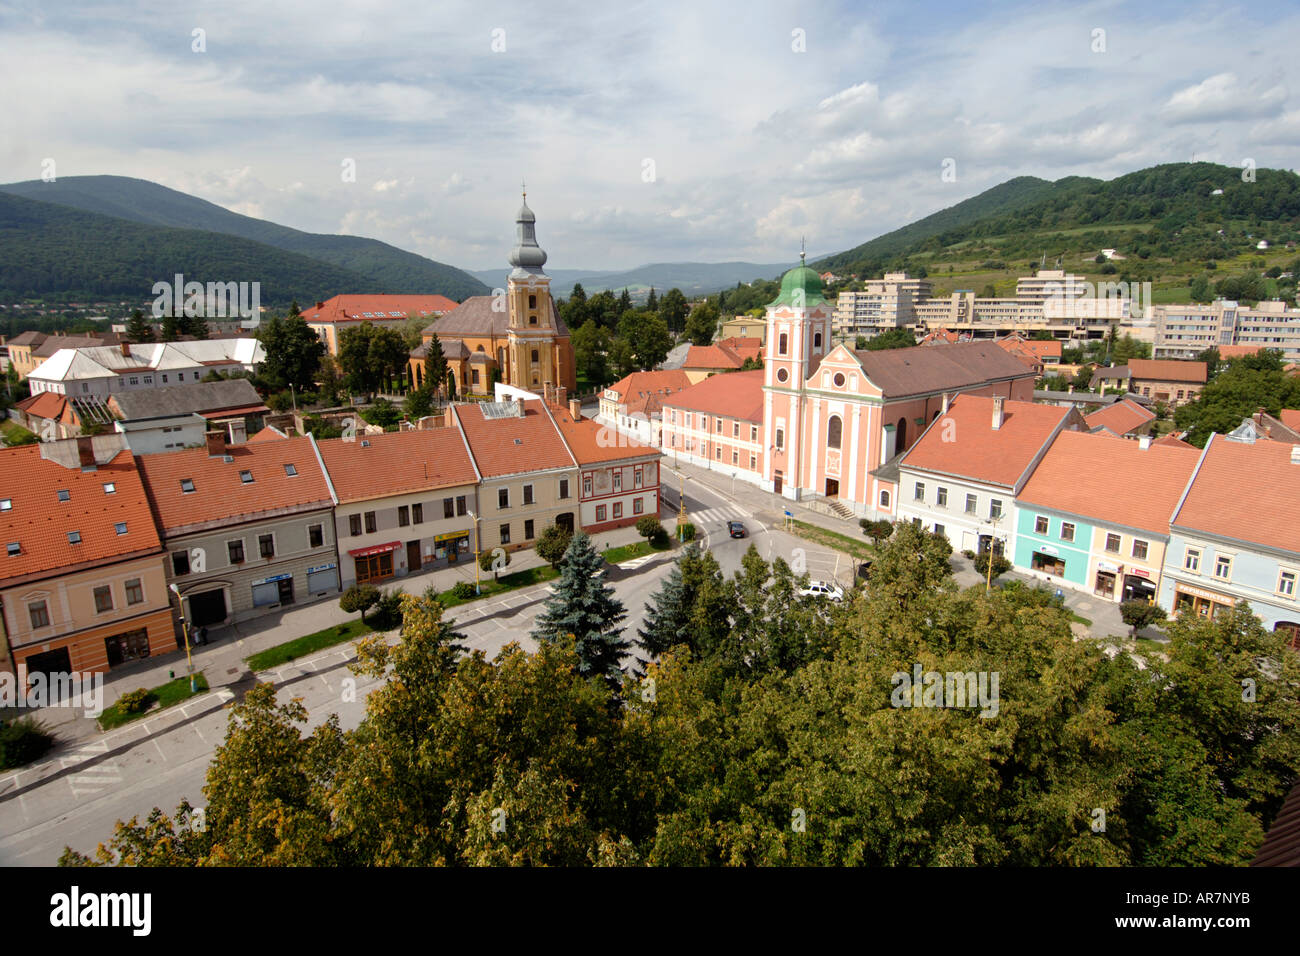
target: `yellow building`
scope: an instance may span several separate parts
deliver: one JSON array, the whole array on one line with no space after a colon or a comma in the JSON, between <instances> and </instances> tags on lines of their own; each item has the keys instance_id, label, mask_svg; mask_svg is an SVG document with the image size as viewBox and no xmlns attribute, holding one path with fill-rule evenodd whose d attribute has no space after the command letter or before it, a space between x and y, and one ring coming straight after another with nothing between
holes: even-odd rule
<instances>
[{"instance_id":1,"label":"yellow building","mask_svg":"<svg viewBox=\"0 0 1300 956\"><path fill-rule=\"evenodd\" d=\"M458 394L491 394L494 377L504 383L539 392L546 384L562 386L576 393L576 365L569 331L560 317L549 288L550 278L541 270L547 257L536 241L534 215L524 201L517 215L517 242L508 259L513 268L503 289L495 289L491 295L471 297L424 329L422 345L411 352L408 367L409 380L416 388L424 385L426 356L433 337L438 337Z\"/></svg>"}]
</instances>

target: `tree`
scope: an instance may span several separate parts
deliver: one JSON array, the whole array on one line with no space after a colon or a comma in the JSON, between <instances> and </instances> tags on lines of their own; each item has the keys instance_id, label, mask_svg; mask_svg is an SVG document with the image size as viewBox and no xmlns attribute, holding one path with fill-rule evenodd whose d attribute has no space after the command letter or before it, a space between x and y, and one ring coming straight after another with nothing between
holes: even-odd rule
<instances>
[{"instance_id":1,"label":"tree","mask_svg":"<svg viewBox=\"0 0 1300 956\"><path fill-rule=\"evenodd\" d=\"M1005 557L990 550L986 550L977 554L973 562L975 571L987 580L993 580L1012 569L1012 562ZM990 561L992 565L990 576Z\"/></svg>"},{"instance_id":2,"label":"tree","mask_svg":"<svg viewBox=\"0 0 1300 956\"><path fill-rule=\"evenodd\" d=\"M182 332L177 318L173 312L169 311L162 316L161 323L161 339L165 342L170 342L177 341Z\"/></svg>"},{"instance_id":3,"label":"tree","mask_svg":"<svg viewBox=\"0 0 1300 956\"><path fill-rule=\"evenodd\" d=\"M292 387L299 393L313 390L326 353L326 347L301 316L292 314L285 319L274 315L258 329L257 336L265 351L265 358L259 370L260 377L271 391L281 391Z\"/></svg>"},{"instance_id":4,"label":"tree","mask_svg":"<svg viewBox=\"0 0 1300 956\"><path fill-rule=\"evenodd\" d=\"M511 562L510 552L502 547L497 547L487 551L480 552L478 562L480 569L484 572L492 571L494 581L498 579L499 571L505 569Z\"/></svg>"},{"instance_id":5,"label":"tree","mask_svg":"<svg viewBox=\"0 0 1300 956\"><path fill-rule=\"evenodd\" d=\"M124 337L127 341L135 343L155 342L155 334L152 324L146 320L140 309L134 309L126 326Z\"/></svg>"},{"instance_id":6,"label":"tree","mask_svg":"<svg viewBox=\"0 0 1300 956\"><path fill-rule=\"evenodd\" d=\"M649 541L666 539L667 533L659 519L652 515L644 515L637 521L635 526L638 534Z\"/></svg>"},{"instance_id":7,"label":"tree","mask_svg":"<svg viewBox=\"0 0 1300 956\"><path fill-rule=\"evenodd\" d=\"M1119 608L1122 620L1131 627L1130 637L1136 637L1138 631L1166 618L1166 611L1157 604L1141 599L1133 599L1120 604Z\"/></svg>"},{"instance_id":8,"label":"tree","mask_svg":"<svg viewBox=\"0 0 1300 956\"><path fill-rule=\"evenodd\" d=\"M706 299L696 305L691 311L686 321L685 334L692 344L702 346L711 344L720 318L720 313L717 307Z\"/></svg>"},{"instance_id":9,"label":"tree","mask_svg":"<svg viewBox=\"0 0 1300 956\"><path fill-rule=\"evenodd\" d=\"M912 347L916 345L916 338L910 330L899 327L879 334L867 340L865 350L870 351Z\"/></svg>"},{"instance_id":10,"label":"tree","mask_svg":"<svg viewBox=\"0 0 1300 956\"><path fill-rule=\"evenodd\" d=\"M339 599L339 607L347 613L360 612L362 624L366 622L366 611L375 605L380 601L381 595L377 587L368 584L355 584L348 588Z\"/></svg>"},{"instance_id":11,"label":"tree","mask_svg":"<svg viewBox=\"0 0 1300 956\"><path fill-rule=\"evenodd\" d=\"M627 617L625 608L605 581L604 560L592 545L589 537L584 531L577 531L565 553L563 566L552 596L546 602L532 632L536 641L560 641L572 634L577 655L579 673L585 677L598 677L612 681L619 672L621 659L630 643L621 636L622 629L616 625Z\"/></svg>"},{"instance_id":12,"label":"tree","mask_svg":"<svg viewBox=\"0 0 1300 956\"><path fill-rule=\"evenodd\" d=\"M401 413L397 407L386 398L380 397L372 406L361 413L361 417L370 424L379 426L387 429L397 424L401 417Z\"/></svg>"},{"instance_id":13,"label":"tree","mask_svg":"<svg viewBox=\"0 0 1300 956\"><path fill-rule=\"evenodd\" d=\"M558 525L552 525L545 528L535 543L534 548L539 557L551 564L552 568L558 569L560 563L563 559L568 548L572 537L572 532L565 528Z\"/></svg>"},{"instance_id":14,"label":"tree","mask_svg":"<svg viewBox=\"0 0 1300 956\"><path fill-rule=\"evenodd\" d=\"M430 389L436 391L442 388L448 377L448 366L442 346L438 337L435 333L430 338L427 344L424 365L424 378L426 386Z\"/></svg>"},{"instance_id":15,"label":"tree","mask_svg":"<svg viewBox=\"0 0 1300 956\"><path fill-rule=\"evenodd\" d=\"M657 312L658 306L658 302L655 289L652 284L649 290L646 307L649 312Z\"/></svg>"},{"instance_id":16,"label":"tree","mask_svg":"<svg viewBox=\"0 0 1300 956\"><path fill-rule=\"evenodd\" d=\"M686 318L688 311L688 304L682 292L676 288L672 288L660 299L658 311L665 321L670 332L677 334L684 332L686 328Z\"/></svg>"},{"instance_id":17,"label":"tree","mask_svg":"<svg viewBox=\"0 0 1300 956\"><path fill-rule=\"evenodd\" d=\"M878 520L860 519L859 524L864 534L872 540L874 546L879 547L880 543L892 534L894 527L893 521L885 520Z\"/></svg>"},{"instance_id":18,"label":"tree","mask_svg":"<svg viewBox=\"0 0 1300 956\"><path fill-rule=\"evenodd\" d=\"M576 368L591 386L603 385L607 381L606 352L610 346L610 333L591 318L573 332L572 337Z\"/></svg>"},{"instance_id":19,"label":"tree","mask_svg":"<svg viewBox=\"0 0 1300 956\"><path fill-rule=\"evenodd\" d=\"M338 358L347 388L354 393L371 393L390 386L395 379L400 380L409 355L401 335L396 329L375 326L369 322L362 322L358 327L343 330L340 334Z\"/></svg>"},{"instance_id":20,"label":"tree","mask_svg":"<svg viewBox=\"0 0 1300 956\"><path fill-rule=\"evenodd\" d=\"M426 382L425 386L411 391L407 396L404 404L406 413L411 419L416 421L431 414L434 408L432 389Z\"/></svg>"},{"instance_id":21,"label":"tree","mask_svg":"<svg viewBox=\"0 0 1300 956\"><path fill-rule=\"evenodd\" d=\"M620 339L626 342L631 355L631 363L636 369L645 370L653 369L665 360L673 343L666 322L656 314L644 311L627 311L619 322L615 343Z\"/></svg>"}]
</instances>

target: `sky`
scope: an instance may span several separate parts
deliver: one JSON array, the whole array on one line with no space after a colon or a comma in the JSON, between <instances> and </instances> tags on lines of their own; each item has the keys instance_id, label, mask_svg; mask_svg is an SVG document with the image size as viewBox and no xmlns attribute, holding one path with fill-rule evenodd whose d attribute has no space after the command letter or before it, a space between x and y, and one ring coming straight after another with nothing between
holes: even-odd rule
<instances>
[{"instance_id":1,"label":"sky","mask_svg":"<svg viewBox=\"0 0 1300 956\"><path fill-rule=\"evenodd\" d=\"M241 212L303 230L369 236L462 268L501 268L511 246L522 180L551 269L621 269L663 261L796 262L803 236L811 258L851 247L1020 175L1112 177L1159 163L1198 160L1287 168L1300 166L1300 7L1292 3L881 3L803 2L503 3L436 0L429 10L408 2L222 0L210 3L0 1L0 182L101 173L144 178Z\"/></svg>"}]
</instances>

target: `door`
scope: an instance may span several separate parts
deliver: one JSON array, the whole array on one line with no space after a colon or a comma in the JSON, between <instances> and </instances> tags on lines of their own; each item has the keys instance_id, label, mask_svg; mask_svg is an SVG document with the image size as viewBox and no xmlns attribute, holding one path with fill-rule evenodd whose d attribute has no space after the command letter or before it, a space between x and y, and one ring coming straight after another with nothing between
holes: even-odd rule
<instances>
[{"instance_id":1,"label":"door","mask_svg":"<svg viewBox=\"0 0 1300 956\"><path fill-rule=\"evenodd\" d=\"M294 601L294 591L292 578L288 578L277 582L279 602L282 605L291 605Z\"/></svg>"},{"instance_id":2,"label":"door","mask_svg":"<svg viewBox=\"0 0 1300 956\"><path fill-rule=\"evenodd\" d=\"M110 667L114 667L129 661L143 659L149 657L149 647L147 629L139 629L131 632L106 638L105 643L108 662Z\"/></svg>"},{"instance_id":3,"label":"door","mask_svg":"<svg viewBox=\"0 0 1300 956\"><path fill-rule=\"evenodd\" d=\"M414 573L421 569L421 561L420 540L408 541L406 546L407 552L408 573Z\"/></svg>"},{"instance_id":4,"label":"door","mask_svg":"<svg viewBox=\"0 0 1300 956\"><path fill-rule=\"evenodd\" d=\"M778 495L782 494L783 477L781 472L777 471L774 475L774 493Z\"/></svg>"},{"instance_id":5,"label":"door","mask_svg":"<svg viewBox=\"0 0 1300 956\"><path fill-rule=\"evenodd\" d=\"M827 498L836 498L838 495L838 479L826 479L826 489L825 494Z\"/></svg>"},{"instance_id":6,"label":"door","mask_svg":"<svg viewBox=\"0 0 1300 956\"><path fill-rule=\"evenodd\" d=\"M38 674L43 675L47 692L56 692L59 687L68 683L54 679L66 675L70 675L72 671L69 652L66 647L50 651L31 655L24 660L28 680Z\"/></svg>"},{"instance_id":7,"label":"door","mask_svg":"<svg viewBox=\"0 0 1300 956\"><path fill-rule=\"evenodd\" d=\"M191 620L189 625L194 628L215 624L225 620L227 616L227 610L224 590L219 588L214 590L188 596Z\"/></svg>"},{"instance_id":8,"label":"door","mask_svg":"<svg viewBox=\"0 0 1300 956\"><path fill-rule=\"evenodd\" d=\"M555 524L571 534L574 529L574 518L572 513L558 514L555 520Z\"/></svg>"}]
</instances>

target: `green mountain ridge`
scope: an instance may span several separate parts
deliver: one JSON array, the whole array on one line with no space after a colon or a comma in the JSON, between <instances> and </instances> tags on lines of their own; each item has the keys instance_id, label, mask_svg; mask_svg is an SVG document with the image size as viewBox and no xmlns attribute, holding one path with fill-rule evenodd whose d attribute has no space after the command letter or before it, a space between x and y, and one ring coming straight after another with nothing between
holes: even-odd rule
<instances>
[{"instance_id":1,"label":"green mountain ridge","mask_svg":"<svg viewBox=\"0 0 1300 956\"><path fill-rule=\"evenodd\" d=\"M36 180L0 185L0 192L149 226L205 231L237 237L308 257L359 275L362 282L344 292L439 293L459 301L472 295L485 294L490 289L467 272L376 240L357 236L313 234L232 212L216 204L145 180L105 175L65 177L52 182Z\"/></svg>"}]
</instances>

